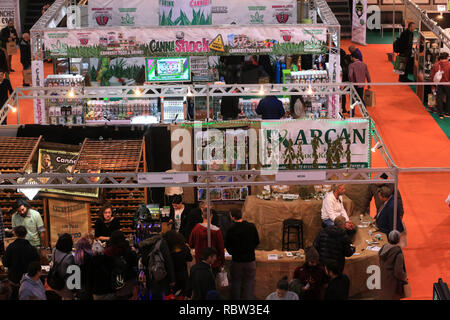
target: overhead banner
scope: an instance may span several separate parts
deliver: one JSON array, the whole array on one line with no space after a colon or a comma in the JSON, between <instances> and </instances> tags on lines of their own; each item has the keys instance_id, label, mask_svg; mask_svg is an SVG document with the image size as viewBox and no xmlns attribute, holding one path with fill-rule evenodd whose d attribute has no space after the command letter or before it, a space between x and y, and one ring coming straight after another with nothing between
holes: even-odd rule
<instances>
[{"instance_id":1,"label":"overhead banner","mask_svg":"<svg viewBox=\"0 0 450 320\"><path fill-rule=\"evenodd\" d=\"M38 173L71 173L79 154L80 153L75 152L71 152L56 150L39 149L38 168ZM97 198L99 194L99 188L91 188L83 189L43 189L44 192L54 193L72 196L88 197ZM68 180L74 178L67 178ZM44 178L40 178L43 180Z\"/></svg>"},{"instance_id":2,"label":"overhead banner","mask_svg":"<svg viewBox=\"0 0 450 320\"><path fill-rule=\"evenodd\" d=\"M32 60L31 64L32 74L32 87L39 87L44 86L44 65L42 60ZM46 124L47 120L46 121L45 99L33 99L34 115L34 124Z\"/></svg>"},{"instance_id":3,"label":"overhead banner","mask_svg":"<svg viewBox=\"0 0 450 320\"><path fill-rule=\"evenodd\" d=\"M150 1L146 0L89 0L88 5L88 12L89 26L99 28L99 27L136 26L158 26L158 2L155 0Z\"/></svg>"},{"instance_id":4,"label":"overhead banner","mask_svg":"<svg viewBox=\"0 0 450 320\"><path fill-rule=\"evenodd\" d=\"M162 26L191 25L212 25L212 0L159 0L159 25Z\"/></svg>"},{"instance_id":5,"label":"overhead banner","mask_svg":"<svg viewBox=\"0 0 450 320\"><path fill-rule=\"evenodd\" d=\"M51 246L54 247L60 235L67 233L71 235L74 243L76 243L80 238L89 233L90 218L89 211L89 204L85 202L77 202L52 199L48 199L48 206L51 242Z\"/></svg>"},{"instance_id":6,"label":"overhead banner","mask_svg":"<svg viewBox=\"0 0 450 320\"><path fill-rule=\"evenodd\" d=\"M148 57L159 56L189 56L248 55L272 54L277 55L300 54L316 54L325 52L326 46L326 27L276 26L261 26L257 27L249 26L193 26L189 27L167 27L163 29L158 27L138 28L130 28L120 27L116 28L56 31L45 31L44 40L47 56L58 57L91 57L144 56Z\"/></svg>"},{"instance_id":7,"label":"overhead banner","mask_svg":"<svg viewBox=\"0 0 450 320\"><path fill-rule=\"evenodd\" d=\"M236 0L214 0L212 8L212 21L214 25L233 24L241 25L256 24L297 24L297 0L254 0L250 1Z\"/></svg>"},{"instance_id":8,"label":"overhead banner","mask_svg":"<svg viewBox=\"0 0 450 320\"><path fill-rule=\"evenodd\" d=\"M352 42L354 42L362 45L366 45L366 34L367 12L367 0L357 0L353 2L353 6L352 29Z\"/></svg>"},{"instance_id":9,"label":"overhead banner","mask_svg":"<svg viewBox=\"0 0 450 320\"><path fill-rule=\"evenodd\" d=\"M370 145L371 141L370 130L370 120L365 119L331 120L323 119L319 120L271 121L264 121L261 126L262 133L272 147L272 156L268 157L264 166L267 169L274 159L272 157L278 157L279 168L286 167L282 158L288 151L290 138L293 143L293 149L297 154L300 144L304 158L299 169L312 169L314 157L313 153L312 138L316 136L319 137L319 146L317 151L319 168L326 168L327 163L327 159L326 155L327 145L326 141L334 142L338 137L343 137L343 154L340 162L342 168L347 166L346 152L347 146L346 141L350 141L351 163L351 168L367 168L370 164ZM279 144L279 152L273 151ZM278 139L277 144L274 139ZM295 160L293 164L298 164Z\"/></svg>"}]
</instances>

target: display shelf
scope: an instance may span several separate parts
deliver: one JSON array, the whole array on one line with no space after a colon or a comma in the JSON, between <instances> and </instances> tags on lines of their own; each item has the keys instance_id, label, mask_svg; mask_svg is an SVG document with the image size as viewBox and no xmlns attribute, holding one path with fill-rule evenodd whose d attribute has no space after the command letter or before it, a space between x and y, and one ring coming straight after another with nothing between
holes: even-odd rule
<instances>
[{"instance_id":1,"label":"display shelf","mask_svg":"<svg viewBox=\"0 0 450 320\"><path fill-rule=\"evenodd\" d=\"M117 101L93 100L89 100L86 105L86 123L103 123L107 122L119 124L128 124L132 122L134 118L144 116L154 116L156 122L160 122L161 116L160 108L158 108L158 103L157 99L124 99Z\"/></svg>"}]
</instances>

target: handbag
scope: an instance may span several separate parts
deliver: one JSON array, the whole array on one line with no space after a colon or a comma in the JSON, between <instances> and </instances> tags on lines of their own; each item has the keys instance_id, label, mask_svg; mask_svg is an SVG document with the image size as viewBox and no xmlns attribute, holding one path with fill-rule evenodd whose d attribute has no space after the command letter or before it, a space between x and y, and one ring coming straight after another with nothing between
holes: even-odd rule
<instances>
[{"instance_id":1,"label":"handbag","mask_svg":"<svg viewBox=\"0 0 450 320\"><path fill-rule=\"evenodd\" d=\"M407 60L407 58L400 55L397 55L395 60L394 67L394 73L401 75L403 75L405 72Z\"/></svg>"},{"instance_id":2,"label":"handbag","mask_svg":"<svg viewBox=\"0 0 450 320\"><path fill-rule=\"evenodd\" d=\"M217 274L217 282L219 287L228 287L229 284L227 272L225 271L223 267L222 267L221 271Z\"/></svg>"},{"instance_id":3,"label":"handbag","mask_svg":"<svg viewBox=\"0 0 450 320\"><path fill-rule=\"evenodd\" d=\"M411 288L408 282L404 283L402 287L403 287L402 299L403 298L407 298L411 297Z\"/></svg>"},{"instance_id":4,"label":"handbag","mask_svg":"<svg viewBox=\"0 0 450 320\"><path fill-rule=\"evenodd\" d=\"M369 89L366 89L364 92L364 99L365 105L369 107L377 105L376 104L375 92Z\"/></svg>"},{"instance_id":5,"label":"handbag","mask_svg":"<svg viewBox=\"0 0 450 320\"><path fill-rule=\"evenodd\" d=\"M62 290L65 286L65 277L61 277L59 273L58 272L58 268L59 266L64 260L68 254L66 254L60 261L58 264L55 260L55 262L51 268L48 274L47 278L47 282L52 289L57 290Z\"/></svg>"}]
</instances>

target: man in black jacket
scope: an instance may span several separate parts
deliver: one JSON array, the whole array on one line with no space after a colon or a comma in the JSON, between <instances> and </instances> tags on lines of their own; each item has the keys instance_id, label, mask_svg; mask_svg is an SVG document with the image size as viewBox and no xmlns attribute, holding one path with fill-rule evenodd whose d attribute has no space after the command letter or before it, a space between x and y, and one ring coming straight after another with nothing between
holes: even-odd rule
<instances>
[{"instance_id":1,"label":"man in black jacket","mask_svg":"<svg viewBox=\"0 0 450 320\"><path fill-rule=\"evenodd\" d=\"M212 270L211 266L215 261L217 257L217 251L214 249L209 247L204 249L202 253L201 260L191 268L190 272L189 285L189 295L192 291L192 300L205 300L207 296L208 292L216 290L216 285L214 276Z\"/></svg>"},{"instance_id":2,"label":"man in black jacket","mask_svg":"<svg viewBox=\"0 0 450 320\"><path fill-rule=\"evenodd\" d=\"M346 221L342 215L334 219L334 226L330 226L320 231L314 242L314 246L320 255L320 262L322 265L326 265L331 262L336 262L342 272L344 269L345 261L345 257L349 257L353 255L355 249L347 235L345 227Z\"/></svg>"},{"instance_id":3,"label":"man in black jacket","mask_svg":"<svg viewBox=\"0 0 450 320\"><path fill-rule=\"evenodd\" d=\"M2 260L4 266L8 268L8 278L12 286L12 298L17 297L20 281L22 277L27 271L29 264L33 261L40 261L40 258L36 248L31 245L29 241L25 239L27 232L26 228L23 226L14 227L14 233L18 238L8 246Z\"/></svg>"},{"instance_id":4,"label":"man in black jacket","mask_svg":"<svg viewBox=\"0 0 450 320\"><path fill-rule=\"evenodd\" d=\"M324 296L324 300L348 300L350 284L350 280L346 275L342 273L339 266L335 263L331 262L325 268L326 272L330 279L329 283Z\"/></svg>"},{"instance_id":5,"label":"man in black jacket","mask_svg":"<svg viewBox=\"0 0 450 320\"><path fill-rule=\"evenodd\" d=\"M232 257L232 263L230 268L231 278L231 289L230 300L237 300L241 298L241 291L243 300L250 300L254 299L253 292L255 274L256 274L255 250L259 243L259 237L258 232L254 224L243 220L241 210L233 209L230 214L234 224L228 231L225 243L226 250Z\"/></svg>"},{"instance_id":6,"label":"man in black jacket","mask_svg":"<svg viewBox=\"0 0 450 320\"><path fill-rule=\"evenodd\" d=\"M8 71L11 72L15 72L12 69L11 63L12 57L11 55L7 55L6 49L7 47L7 42L11 42L12 41L16 42L18 38L18 35L16 30L14 26L14 20L10 19L7 26L2 29L0 33L0 38L2 42L2 48L7 56L8 65L9 69Z\"/></svg>"},{"instance_id":7,"label":"man in black jacket","mask_svg":"<svg viewBox=\"0 0 450 320\"><path fill-rule=\"evenodd\" d=\"M399 76L399 82L408 82L408 74L414 73L413 72L414 60L412 46L413 48L414 33L416 26L414 22L410 22L407 29L403 31L400 37L400 42L401 46L400 55L401 56L407 59L406 62L406 66L404 74Z\"/></svg>"},{"instance_id":8,"label":"man in black jacket","mask_svg":"<svg viewBox=\"0 0 450 320\"><path fill-rule=\"evenodd\" d=\"M24 37L19 41L20 53L20 57L21 63L23 66L23 70L27 70L31 68L31 54L30 37L29 33L24 33L22 37ZM24 86L28 86L31 84L25 83L25 80L23 83Z\"/></svg>"}]
</instances>

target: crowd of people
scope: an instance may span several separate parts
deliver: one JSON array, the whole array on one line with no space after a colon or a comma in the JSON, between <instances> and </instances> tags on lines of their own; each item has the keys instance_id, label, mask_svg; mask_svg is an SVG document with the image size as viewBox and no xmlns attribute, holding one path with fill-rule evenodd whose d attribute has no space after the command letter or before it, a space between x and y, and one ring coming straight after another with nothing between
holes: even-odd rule
<instances>
[{"instance_id":1,"label":"crowd of people","mask_svg":"<svg viewBox=\"0 0 450 320\"><path fill-rule=\"evenodd\" d=\"M119 300L126 299L159 300L178 299L215 300L227 298L234 300L250 300L255 298L254 291L255 276L257 272L255 251L259 244L259 235L255 225L243 219L242 211L237 209L230 210L228 217L231 223L227 225L220 221L221 217L210 207L209 221L207 202L201 202L198 208L187 209L180 194L171 199L172 205L170 217L173 228L163 234L160 226L152 225L149 236L138 244L126 238L110 204L105 204L102 209L102 215L95 224L95 233L91 236L85 235L74 244L71 234L60 235L51 255L51 267L46 276L42 275L39 249L45 237L45 230L40 214L25 201L18 201L12 219L13 233L18 238L5 249L2 261L8 272L8 280L1 283L0 294L4 299L35 300L57 299L70 300ZM319 232L311 247L305 249L305 263L296 268L292 275L287 275L276 284L276 290L267 296L267 300L344 300L349 298L350 280L344 273L346 257L352 256L356 250L351 241L356 229L350 221L343 205L344 185L337 185L327 194L322 207L323 229ZM405 231L402 221L403 211L400 195L398 199L399 211L396 231L393 226L393 189L387 184L377 186L376 192L370 188L368 192L369 201L374 197L377 208L376 222L379 229L388 236L389 243L383 246L379 252L379 259L382 272L382 299L398 299L402 297L401 287L408 282L400 239ZM229 285L228 296L224 296L219 278L224 276L226 266L229 271ZM74 270L72 266L79 266L80 279L74 280L70 278ZM225 265L225 250L231 257L231 264ZM208 224L210 228L211 241L208 246ZM1 223L0 234L5 234ZM78 281L78 287L69 285Z\"/></svg>"}]
</instances>

